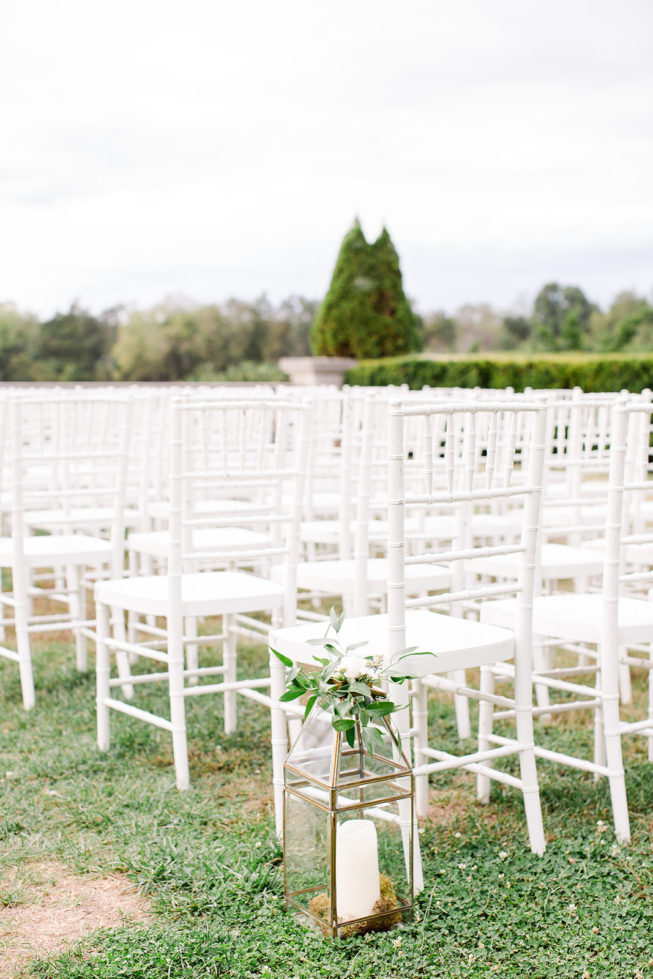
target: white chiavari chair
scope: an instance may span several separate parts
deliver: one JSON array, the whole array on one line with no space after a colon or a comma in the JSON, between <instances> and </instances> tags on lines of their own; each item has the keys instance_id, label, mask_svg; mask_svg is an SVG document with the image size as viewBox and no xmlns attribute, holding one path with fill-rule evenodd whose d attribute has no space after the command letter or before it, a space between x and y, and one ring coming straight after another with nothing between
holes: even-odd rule
<instances>
[{"instance_id":1,"label":"white chiavari chair","mask_svg":"<svg viewBox=\"0 0 653 979\"><path fill-rule=\"evenodd\" d=\"M70 629L74 630L77 668L84 670L87 665L87 639L94 623L87 619L86 600L89 578L108 570L114 575L121 573L124 559L123 499L130 425L130 399L60 397L42 394L8 399L3 437L9 459L11 511L11 535L0 538L0 565L11 572L12 591L0 593L0 602L11 611L4 619L5 631L10 625L15 632L16 647L2 646L0 654L19 663L24 707L33 708L35 701L30 642L33 633ZM111 499L113 515L109 540L71 531L64 523L57 528L60 532L32 534L24 516L38 506L66 515L83 506L90 499L95 506L100 499ZM95 437L99 425L103 435L102 442Z\"/></svg>"},{"instance_id":2,"label":"white chiavari chair","mask_svg":"<svg viewBox=\"0 0 653 979\"><path fill-rule=\"evenodd\" d=\"M189 401L178 399L172 404L170 440L170 522L166 573L101 582L96 587L98 631L97 662L98 745L104 750L109 748L111 711L121 712L171 732L178 788L188 788L189 774L185 709L185 698L211 693L223 693L226 732L235 730L237 693L268 706L269 677L237 681L237 637L264 639L270 626L254 613L266 613L284 624L295 622L297 542L308 444L307 411L303 404L281 401ZM125 678L111 678L111 652L119 652L155 665L155 672L133 673L131 679L136 692L143 684L165 682L169 690L169 716L164 717L116 695ZM215 500L236 498L242 492L253 506L247 521L266 529L262 541L250 550L231 554L222 547L215 548L212 533L217 528L227 531L241 519L229 512L215 512ZM122 640L112 621L112 610L139 616L138 640ZM256 573L256 568L283 557L285 573L280 583ZM197 647L205 648L208 665L198 665ZM195 624L198 620L207 623L208 632L199 636ZM214 502L208 512L202 505L207 499ZM215 646L223 650L216 663Z\"/></svg>"},{"instance_id":3,"label":"white chiavari chair","mask_svg":"<svg viewBox=\"0 0 653 979\"><path fill-rule=\"evenodd\" d=\"M531 849L540 854L545 847L534 755L531 706L531 640L530 619L544 444L545 412L534 404L507 405L497 401L490 404L408 405L393 404L390 409L388 529L388 613L347 619L340 634L343 646L367 640L370 651L388 658L408 646L433 655L409 657L403 665L418 678L414 695L414 721L412 730L404 713L402 730L414 733L419 809L424 813L428 775L457 767L487 775L522 790ZM516 671L515 698L504 701L517 709L516 737L497 748L484 745L459 757L433 746L428 737L425 706L427 688L436 687L481 701L486 694L449 678L448 673L513 659ZM522 573L517 586L487 586L406 598L406 569L410 564L425 561L453 566L470 558L466 528L472 510L497 497L521 509L522 533L518 542L486 547L486 553L516 551L522 555ZM280 830L283 786L283 764L288 749L285 713L280 698L284 688L284 668L273 653L278 652L297 663L312 664L315 647L308 643L324 633L317 625L275 630L270 635L272 690L272 734L275 805ZM447 550L412 556L406 550L406 523L423 509L429 511L448 509L452 538ZM458 607L463 601L488 599L517 589L520 612L516 629L497 628L460 616ZM528 436L517 466L498 435L519 421L526 415ZM416 417L422 419L424 447L419 459L420 475L408 471L417 460L406 458L405 430ZM490 766L499 758L517 754L522 772L520 778ZM400 703L404 687L391 692Z\"/></svg>"}]
</instances>

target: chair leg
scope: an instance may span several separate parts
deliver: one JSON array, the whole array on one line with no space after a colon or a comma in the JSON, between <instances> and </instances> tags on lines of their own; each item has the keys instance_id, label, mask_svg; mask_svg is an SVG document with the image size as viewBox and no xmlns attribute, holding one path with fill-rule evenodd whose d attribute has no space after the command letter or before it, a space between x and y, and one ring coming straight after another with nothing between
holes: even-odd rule
<instances>
[{"instance_id":1,"label":"chair leg","mask_svg":"<svg viewBox=\"0 0 653 979\"><path fill-rule=\"evenodd\" d=\"M16 609L16 634L19 669L24 708L28 710L35 706L35 693L31 655L31 650L29 636L27 629L27 623L19 624L18 619L18 612Z\"/></svg>"},{"instance_id":2,"label":"chair leg","mask_svg":"<svg viewBox=\"0 0 653 979\"><path fill-rule=\"evenodd\" d=\"M78 623L86 618L85 611L85 601L86 597L79 566L73 565L66 567L66 587L68 592L70 613L75 637L76 661L77 671L86 672L88 668L88 661L86 637L82 633Z\"/></svg>"},{"instance_id":3,"label":"chair leg","mask_svg":"<svg viewBox=\"0 0 653 979\"><path fill-rule=\"evenodd\" d=\"M606 764L605 730L602 699L599 695L599 702L594 711L594 763L598 766L604 767ZM601 681L601 674L599 669L596 678L596 683L597 695L601 693L602 686ZM595 772L594 777L595 783L600 778L599 774Z\"/></svg>"},{"instance_id":4,"label":"chair leg","mask_svg":"<svg viewBox=\"0 0 653 979\"><path fill-rule=\"evenodd\" d=\"M5 610L5 606L4 601L2 601L0 596L0 643L4 643L6 641ZM0 567L0 594L4 589L4 583L3 576L5 569ZM0 515L0 530L1 528L1 513Z\"/></svg>"},{"instance_id":5,"label":"chair leg","mask_svg":"<svg viewBox=\"0 0 653 979\"><path fill-rule=\"evenodd\" d=\"M423 748L427 746L428 742L427 687L418 680L415 684L413 698L413 721L416 732L415 743L415 769L427 763L427 759L423 752ZM428 814L428 797L429 787L427 774L415 775L415 789L417 818L426 818Z\"/></svg>"},{"instance_id":6,"label":"chair leg","mask_svg":"<svg viewBox=\"0 0 653 979\"><path fill-rule=\"evenodd\" d=\"M605 750L616 838L620 842L630 842L630 830L622 752L621 746L619 704L619 678L617 652L615 647L608 649L602 644L599 651L600 672L602 691Z\"/></svg>"},{"instance_id":7,"label":"chair leg","mask_svg":"<svg viewBox=\"0 0 653 979\"><path fill-rule=\"evenodd\" d=\"M97 738L98 746L101 751L108 751L110 742L110 710L107 704L110 693L110 656L106 641L110 633L110 615L108 606L98 602L96 606L96 705L97 715Z\"/></svg>"},{"instance_id":8,"label":"chair leg","mask_svg":"<svg viewBox=\"0 0 653 979\"><path fill-rule=\"evenodd\" d=\"M35 694L31 656L31 650L28 627L29 602L26 595L28 575L24 570L16 567L12 569L14 608L14 614L17 652L24 708L28 710L33 708L35 704Z\"/></svg>"},{"instance_id":9,"label":"chair leg","mask_svg":"<svg viewBox=\"0 0 653 979\"><path fill-rule=\"evenodd\" d=\"M650 665L648 671L648 717L653 720L653 644L649 646L649 661ZM648 739L648 758L649 762L653 762L653 735L649 735Z\"/></svg>"},{"instance_id":10,"label":"chair leg","mask_svg":"<svg viewBox=\"0 0 653 979\"><path fill-rule=\"evenodd\" d=\"M531 712L517 709L517 738L524 747L519 751L520 770L525 811L530 847L535 854L540 855L545 851L545 841L533 741L533 725Z\"/></svg>"},{"instance_id":11,"label":"chair leg","mask_svg":"<svg viewBox=\"0 0 653 979\"><path fill-rule=\"evenodd\" d=\"M463 695L454 695L454 703L458 734L460 740L468 740L471 736L471 727L468 698ZM456 670L449 674L452 680L456 683L462 686L466 686L466 678L464 670Z\"/></svg>"},{"instance_id":12,"label":"chair leg","mask_svg":"<svg viewBox=\"0 0 653 979\"><path fill-rule=\"evenodd\" d=\"M280 703L280 697L284 694L285 684L285 669L274 653L269 651L271 688L270 692L271 704L271 738L273 773L273 782L276 835L281 839L283 832L283 819L284 787L283 766L287 756L288 746L286 723L285 715Z\"/></svg>"},{"instance_id":13,"label":"chair leg","mask_svg":"<svg viewBox=\"0 0 653 979\"><path fill-rule=\"evenodd\" d=\"M199 664L198 649L198 645L194 643L189 643L186 647L186 662L188 670L196 670ZM185 624L185 634L190 637L196 637L198 634L198 624L196 616L186 617ZM198 681L198 676L190 676L188 679L188 685L197 685Z\"/></svg>"},{"instance_id":14,"label":"chair leg","mask_svg":"<svg viewBox=\"0 0 653 979\"><path fill-rule=\"evenodd\" d=\"M632 687L630 669L629 665L622 661L622 657L627 655L627 648L621 646L618 651L619 655L619 682L620 700L623 705L628 705L632 704Z\"/></svg>"},{"instance_id":15,"label":"chair leg","mask_svg":"<svg viewBox=\"0 0 653 979\"><path fill-rule=\"evenodd\" d=\"M479 702L478 735L478 751L486 751L491 748L490 737L492 733L494 712L492 702L482 698ZM478 801L488 805L490 798L491 779L487 775L477 774L477 795ZM480 691L482 695L493 695L495 688L494 677L490 667L482 667L480 677ZM492 762L486 760L483 764L487 768Z\"/></svg>"},{"instance_id":16,"label":"chair leg","mask_svg":"<svg viewBox=\"0 0 653 979\"><path fill-rule=\"evenodd\" d=\"M543 825L535 756L532 703L532 683L531 660L532 651L518 648L515 658L514 691L516 716L516 735L519 746L519 758L521 782L530 847L535 854L541 855L546 847Z\"/></svg>"},{"instance_id":17,"label":"chair leg","mask_svg":"<svg viewBox=\"0 0 653 979\"><path fill-rule=\"evenodd\" d=\"M535 672L543 671L547 669L546 657L542 637L534 636L533 641L533 662ZM536 702L539 707L548 707L550 703L549 693L549 689L546 684L536 683L535 688ZM541 720L550 720L551 714L543 714L539 716Z\"/></svg>"},{"instance_id":18,"label":"chair leg","mask_svg":"<svg viewBox=\"0 0 653 979\"><path fill-rule=\"evenodd\" d=\"M190 782L185 711L184 682L184 653L182 637L178 636L171 643L171 627L168 621L168 649L169 653L168 674L174 762L175 766L177 788L181 791L188 789Z\"/></svg>"},{"instance_id":19,"label":"chair leg","mask_svg":"<svg viewBox=\"0 0 653 979\"><path fill-rule=\"evenodd\" d=\"M233 683L237 678L237 637L234 627L235 623L233 615L225 615L223 620L225 637L223 646L224 652L225 681ZM236 690L225 690L224 699L224 727L226 735L232 733L236 730L237 720Z\"/></svg>"},{"instance_id":20,"label":"chair leg","mask_svg":"<svg viewBox=\"0 0 653 979\"><path fill-rule=\"evenodd\" d=\"M116 652L116 662L119 676L123 682L121 685L122 693L126 700L132 700L134 693L133 685L129 682L131 676L130 657L124 650L118 649ZM117 641L123 642L126 641L126 635L124 615L123 609L116 607L112 607L111 612L111 627L113 635Z\"/></svg>"}]
</instances>

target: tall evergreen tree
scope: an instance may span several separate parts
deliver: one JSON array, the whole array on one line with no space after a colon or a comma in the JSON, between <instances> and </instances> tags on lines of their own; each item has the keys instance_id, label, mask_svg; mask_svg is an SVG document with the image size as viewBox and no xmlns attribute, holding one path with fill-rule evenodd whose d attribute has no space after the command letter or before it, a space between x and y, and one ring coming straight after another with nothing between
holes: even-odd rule
<instances>
[{"instance_id":1,"label":"tall evergreen tree","mask_svg":"<svg viewBox=\"0 0 653 979\"><path fill-rule=\"evenodd\" d=\"M388 356L409 352L420 348L420 337L416 318L404 293L398 255L385 227L376 242L368 244L357 219L344 239L337 260L329 290L317 314L311 333L311 343L314 354L332 356L349 356L361 359Z\"/></svg>"}]
</instances>

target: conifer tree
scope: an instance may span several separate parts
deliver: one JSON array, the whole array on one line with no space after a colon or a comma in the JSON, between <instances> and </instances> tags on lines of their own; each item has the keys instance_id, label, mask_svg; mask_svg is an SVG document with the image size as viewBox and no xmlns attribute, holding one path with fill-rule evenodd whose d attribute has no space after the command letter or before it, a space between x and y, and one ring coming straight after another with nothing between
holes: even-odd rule
<instances>
[{"instance_id":1,"label":"conifer tree","mask_svg":"<svg viewBox=\"0 0 653 979\"><path fill-rule=\"evenodd\" d=\"M329 290L318 312L312 328L311 342L314 355L349 356L360 359L389 356L420 349L420 339L416 319L404 294L399 259L389 234L385 228L375 243L368 244L357 219L344 239L337 260Z\"/></svg>"}]
</instances>

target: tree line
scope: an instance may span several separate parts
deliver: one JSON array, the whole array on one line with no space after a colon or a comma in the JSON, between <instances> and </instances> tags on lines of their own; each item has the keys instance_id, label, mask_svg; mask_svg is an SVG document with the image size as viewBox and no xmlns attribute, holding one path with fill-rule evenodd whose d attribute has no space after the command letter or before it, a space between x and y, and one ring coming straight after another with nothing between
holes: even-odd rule
<instances>
[{"instance_id":1,"label":"tree line","mask_svg":"<svg viewBox=\"0 0 653 979\"><path fill-rule=\"evenodd\" d=\"M11 303L0 304L0 381L73 381L282 380L277 364L279 357L310 355L312 327L324 323L324 310L319 318L320 302L295 295L276 305L263 296L251 302L232 299L222 304L201 305L173 297L147 310L129 310L119 305L96 315L77 303L45 320L20 311ZM630 291L621 292L605 311L589 300L578 286L546 283L529 309L504 313L485 303L462 305L455 313L435 312L416 317L411 347L442 354L510 350L528 353L562 351L642 353L653 351L653 306L650 299Z\"/></svg>"}]
</instances>

